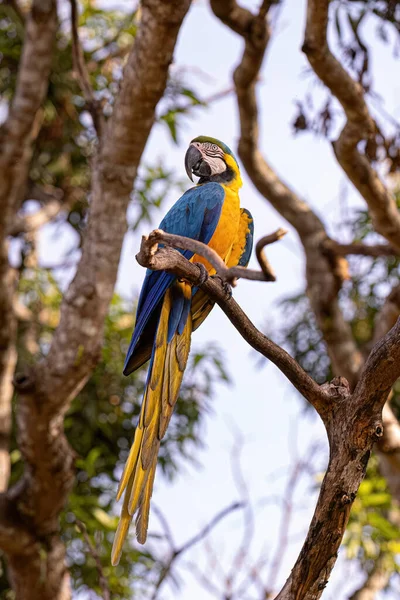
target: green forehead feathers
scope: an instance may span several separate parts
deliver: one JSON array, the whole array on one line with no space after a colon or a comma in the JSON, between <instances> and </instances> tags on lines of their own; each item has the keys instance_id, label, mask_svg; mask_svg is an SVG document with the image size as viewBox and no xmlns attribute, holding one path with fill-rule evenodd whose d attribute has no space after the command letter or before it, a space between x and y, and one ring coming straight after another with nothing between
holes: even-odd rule
<instances>
[{"instance_id":1,"label":"green forehead feathers","mask_svg":"<svg viewBox=\"0 0 400 600\"><path fill-rule=\"evenodd\" d=\"M222 149L224 153L229 155L233 157L235 160L235 162L237 162L235 157L229 147L221 141L217 139L212 137L203 136L199 136L190 141L192 142L197 142L201 143L208 142L213 143L217 145Z\"/></svg>"}]
</instances>

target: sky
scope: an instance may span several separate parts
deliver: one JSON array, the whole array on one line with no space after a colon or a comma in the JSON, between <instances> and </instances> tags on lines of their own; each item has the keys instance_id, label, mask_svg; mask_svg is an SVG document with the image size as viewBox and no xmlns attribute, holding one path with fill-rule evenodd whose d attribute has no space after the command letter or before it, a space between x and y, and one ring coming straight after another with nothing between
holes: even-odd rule
<instances>
[{"instance_id":1,"label":"sky","mask_svg":"<svg viewBox=\"0 0 400 600\"><path fill-rule=\"evenodd\" d=\"M271 560L280 536L282 501L275 502L284 491L289 466L310 452L310 444L318 440L318 451L313 452L322 471L325 465L327 446L324 430L317 417L304 413L304 402L273 365L257 366L257 358L217 306L194 336L193 344L199 347L216 341L222 347L233 386L219 385L213 401L213 413L207 417L203 440L205 448L199 454L200 468L186 467L171 485L158 475L152 501L163 510L178 546L195 534L218 512L238 497L230 466L230 457L235 440L235 431L240 430L243 441L241 462L244 479L255 509L256 527L250 552L251 560ZM260 109L260 146L266 157L277 171L313 208L331 231L337 232L340 210L339 198L345 191L349 207L365 206L357 193L348 186L328 141L308 134L294 137L291 124L296 111L295 102L312 89L315 98L322 97L321 87L310 75L308 64L300 51L305 21L305 0L286 0L280 13L261 74L258 90ZM241 203L253 213L256 239L281 227L289 228L289 233L282 241L268 248L267 254L277 274L277 283L261 283L242 280L234 291L234 297L257 326L278 329L280 299L304 291L304 261L297 235L255 189L242 169L244 183L241 193ZM193 3L179 36L173 69L187 68L189 78L203 98L230 87L233 69L240 59L243 46L242 39L222 25L212 14L207 2L200 0ZM181 129L179 146L172 146L167 130L159 125L153 129L143 157L144 162L154 162L160 158L183 178L185 174L183 161L188 142L198 135L209 135L221 139L235 150L238 139L238 120L235 99L230 95L206 108L197 110ZM210 577L211 570L216 568L216 580L226 573L243 532L241 517L237 514L218 525L208 546L201 544L184 556L182 564L194 563ZM308 478L297 489L294 501L294 514L289 543L281 568L276 575L274 589L278 591L289 574L300 549L315 506L315 480ZM374 34L375 55L374 74L376 87L385 99L385 109L394 116L400 117L397 101L400 90L399 70L386 46L377 42ZM126 235L116 289L128 299L138 292L143 274L134 257L138 250L141 234L150 231L147 226L138 233ZM164 600L180 599L207 600L212 597L197 580L193 566L177 567L181 575L181 586L179 591L166 583L160 596ZM357 571L340 559L324 595L325 600L344 600L360 581ZM154 512L150 521L150 530L160 530ZM241 3L250 8L258 4L249 0ZM373 25L366 28L366 35L373 35ZM170 197L165 210L178 198ZM254 257L249 266L257 267Z\"/></svg>"}]
</instances>

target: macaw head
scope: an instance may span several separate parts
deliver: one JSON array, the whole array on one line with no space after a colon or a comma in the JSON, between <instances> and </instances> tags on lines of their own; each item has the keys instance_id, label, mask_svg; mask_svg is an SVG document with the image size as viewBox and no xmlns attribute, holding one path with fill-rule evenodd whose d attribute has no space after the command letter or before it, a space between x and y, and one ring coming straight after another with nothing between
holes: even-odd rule
<instances>
[{"instance_id":1,"label":"macaw head","mask_svg":"<svg viewBox=\"0 0 400 600\"><path fill-rule=\"evenodd\" d=\"M198 183L202 184L210 181L214 181L228 185L238 187L242 185L238 163L229 147L222 142L212 137L200 136L192 140L185 156L185 167L189 178L193 181L193 175L200 178Z\"/></svg>"}]
</instances>

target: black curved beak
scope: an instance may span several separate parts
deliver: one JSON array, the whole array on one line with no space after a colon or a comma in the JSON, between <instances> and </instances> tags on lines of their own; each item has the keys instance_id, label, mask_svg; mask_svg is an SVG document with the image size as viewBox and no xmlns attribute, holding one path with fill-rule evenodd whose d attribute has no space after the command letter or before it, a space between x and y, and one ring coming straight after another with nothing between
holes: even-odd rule
<instances>
[{"instance_id":1,"label":"black curved beak","mask_svg":"<svg viewBox=\"0 0 400 600\"><path fill-rule=\"evenodd\" d=\"M202 155L200 151L194 145L190 145L186 153L185 158L185 166L186 172L188 176L193 183L193 173L199 166L202 159Z\"/></svg>"}]
</instances>

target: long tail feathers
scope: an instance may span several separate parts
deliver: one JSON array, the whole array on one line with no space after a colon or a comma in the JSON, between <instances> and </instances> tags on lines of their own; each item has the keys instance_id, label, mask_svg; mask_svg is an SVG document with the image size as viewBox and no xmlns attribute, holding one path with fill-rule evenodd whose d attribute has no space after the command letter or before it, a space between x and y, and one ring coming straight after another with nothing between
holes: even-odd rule
<instances>
[{"instance_id":1,"label":"long tail feathers","mask_svg":"<svg viewBox=\"0 0 400 600\"><path fill-rule=\"evenodd\" d=\"M133 442L118 489L117 500L125 493L120 521L115 535L111 559L114 566L119 562L124 541L134 514L137 512L136 525L137 540L142 544L146 541L150 507L160 441L165 434L178 396L189 353L192 328L192 318L190 313L181 334L176 332L168 343L168 326L172 303L172 291L168 290L164 297L150 368L149 375L140 415ZM190 286L183 282L178 284L186 298L191 292Z\"/></svg>"}]
</instances>

